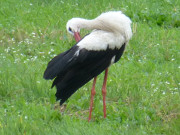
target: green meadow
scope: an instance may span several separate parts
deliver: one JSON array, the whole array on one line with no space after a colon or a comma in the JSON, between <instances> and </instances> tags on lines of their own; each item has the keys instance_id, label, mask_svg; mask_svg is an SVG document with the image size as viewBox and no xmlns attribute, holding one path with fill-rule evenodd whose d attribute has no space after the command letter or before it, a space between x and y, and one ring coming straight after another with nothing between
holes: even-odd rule
<instances>
[{"instance_id":1,"label":"green meadow","mask_svg":"<svg viewBox=\"0 0 180 135\"><path fill-rule=\"evenodd\" d=\"M0 0L0 135L64 135L149 135L180 135L180 1L176 0L110 0L98 0L94 1L88 0ZM132 19L132 24L133 36L127 47L120 61L110 67L109 72L107 86L107 118L103 119L103 111L102 94L101 90L104 73L97 77L96 92L91 122L88 122L88 110L89 108L92 80L80 89L61 107L55 100L55 88L51 89L52 80L47 81L43 79L43 74L48 62L56 55L70 48L75 44L75 40L66 31L66 22L73 17L80 17L89 19L93 19L102 13L110 10L120 10ZM81 36L86 35L89 31L81 30Z\"/></svg>"}]
</instances>

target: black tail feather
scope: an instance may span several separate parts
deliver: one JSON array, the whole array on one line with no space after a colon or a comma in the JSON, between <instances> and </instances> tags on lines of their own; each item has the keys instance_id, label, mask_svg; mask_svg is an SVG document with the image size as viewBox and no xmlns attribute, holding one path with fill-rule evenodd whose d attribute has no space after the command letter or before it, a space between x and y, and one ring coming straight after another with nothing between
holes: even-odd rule
<instances>
[{"instance_id":1,"label":"black tail feather","mask_svg":"<svg viewBox=\"0 0 180 135\"><path fill-rule=\"evenodd\" d=\"M118 61L122 55L125 47L125 43L121 48L122 49L116 49L112 50L108 48L106 49L108 50L96 51L92 51L84 49L79 50L79 46L74 46L69 50L57 56L50 61L46 70L44 74L44 78L47 79L51 79L55 78L53 82L52 87L56 86L57 90L56 95L56 99L61 101L60 102L60 106L61 105L74 93L81 87L89 81L94 77L98 75L106 69L110 64L113 57L115 56L115 60L114 63ZM78 55L75 55L78 50Z\"/></svg>"}]
</instances>

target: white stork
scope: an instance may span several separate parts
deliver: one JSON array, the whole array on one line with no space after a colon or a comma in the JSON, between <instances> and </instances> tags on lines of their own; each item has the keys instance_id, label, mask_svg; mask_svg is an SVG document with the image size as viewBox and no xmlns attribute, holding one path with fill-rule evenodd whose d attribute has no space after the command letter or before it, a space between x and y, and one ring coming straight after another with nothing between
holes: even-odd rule
<instances>
[{"instance_id":1,"label":"white stork","mask_svg":"<svg viewBox=\"0 0 180 135\"><path fill-rule=\"evenodd\" d=\"M103 99L103 105L104 119L106 116L106 106L105 102L106 92L106 83L107 79L108 67L112 64L117 62L121 57L124 51L125 47L132 36L131 23L130 18L125 15L120 11L112 11L103 13L95 19L89 20L81 18L73 18L67 22L66 28L68 32L72 34L77 42L72 48L60 54L52 59L48 64L47 68L44 73L44 79L54 79L52 87L56 86L57 90L56 95L56 99L60 101L60 106L75 92L81 87L93 78L94 78L93 85L91 92L91 100L90 105L89 120L91 120L91 115L93 103L93 98L95 94L95 90L96 76L105 70L105 75L102 89ZM82 39L80 37L80 28L91 30L93 31L87 35Z\"/></svg>"}]
</instances>

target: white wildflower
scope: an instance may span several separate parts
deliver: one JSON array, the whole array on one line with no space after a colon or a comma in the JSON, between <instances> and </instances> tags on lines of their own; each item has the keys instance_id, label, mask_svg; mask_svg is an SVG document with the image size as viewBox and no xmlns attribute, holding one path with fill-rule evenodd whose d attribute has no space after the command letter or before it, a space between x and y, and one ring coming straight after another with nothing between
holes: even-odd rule
<instances>
[{"instance_id":1,"label":"white wildflower","mask_svg":"<svg viewBox=\"0 0 180 135\"><path fill-rule=\"evenodd\" d=\"M28 116L25 116L25 119L28 119Z\"/></svg>"},{"instance_id":2,"label":"white wildflower","mask_svg":"<svg viewBox=\"0 0 180 135\"><path fill-rule=\"evenodd\" d=\"M54 52L54 49L51 49L51 52Z\"/></svg>"},{"instance_id":3,"label":"white wildflower","mask_svg":"<svg viewBox=\"0 0 180 135\"><path fill-rule=\"evenodd\" d=\"M176 59L172 58L171 61L174 61Z\"/></svg>"},{"instance_id":4,"label":"white wildflower","mask_svg":"<svg viewBox=\"0 0 180 135\"><path fill-rule=\"evenodd\" d=\"M52 44L54 44L54 42L49 43Z\"/></svg>"},{"instance_id":5,"label":"white wildflower","mask_svg":"<svg viewBox=\"0 0 180 135\"><path fill-rule=\"evenodd\" d=\"M165 83L169 85L171 83L167 81Z\"/></svg>"},{"instance_id":6,"label":"white wildflower","mask_svg":"<svg viewBox=\"0 0 180 135\"><path fill-rule=\"evenodd\" d=\"M155 88L154 91L155 92L160 88Z\"/></svg>"}]
</instances>

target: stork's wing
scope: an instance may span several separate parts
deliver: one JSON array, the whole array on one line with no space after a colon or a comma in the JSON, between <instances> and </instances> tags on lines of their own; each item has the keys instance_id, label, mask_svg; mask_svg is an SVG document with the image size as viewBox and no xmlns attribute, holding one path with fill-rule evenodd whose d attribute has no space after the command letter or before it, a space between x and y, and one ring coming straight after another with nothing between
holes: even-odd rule
<instances>
[{"instance_id":1,"label":"stork's wing","mask_svg":"<svg viewBox=\"0 0 180 135\"><path fill-rule=\"evenodd\" d=\"M56 94L57 100L61 100L59 104L63 104L74 92L85 84L90 80L101 73L102 72L110 65L111 61L114 56L119 58L120 58L123 53L125 45L122 46L120 50L116 49L113 50L109 49L102 51L89 51L85 49L80 49L79 51L79 47L75 45L69 50L57 56L50 62L49 63L44 75L45 79L51 79L55 77L56 77L53 83L52 87L56 86L57 90ZM116 59L115 61L117 61L117 58Z\"/></svg>"},{"instance_id":2,"label":"stork's wing","mask_svg":"<svg viewBox=\"0 0 180 135\"><path fill-rule=\"evenodd\" d=\"M55 78L51 87L56 86L57 90L56 94L57 100L60 100L60 104L63 104L74 92L85 84L90 80L101 73L102 72L111 64L113 58L114 62L118 61L123 53L125 46L125 44L120 47L119 49L115 48L114 49L110 48L109 49L108 44L104 45L105 44L99 44L99 41L92 41L92 43L85 47L83 47L82 40L78 43L79 44L73 46L72 48L67 51L60 54L54 58L49 62L46 71L45 69L44 78L47 79L51 79ZM92 48L92 46L98 47L97 46L103 47L102 46L106 46L108 47L101 48L103 49L95 48L94 50L88 49L88 47ZM96 45L92 44L95 43Z\"/></svg>"}]
</instances>

